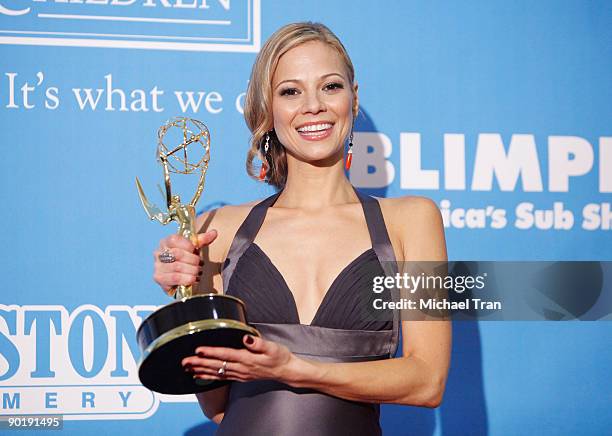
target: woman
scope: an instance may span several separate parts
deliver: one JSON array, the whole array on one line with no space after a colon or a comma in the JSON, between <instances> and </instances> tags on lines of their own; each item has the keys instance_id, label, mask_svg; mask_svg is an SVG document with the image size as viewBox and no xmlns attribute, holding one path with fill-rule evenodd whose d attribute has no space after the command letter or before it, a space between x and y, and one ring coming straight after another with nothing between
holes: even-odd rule
<instances>
[{"instance_id":1,"label":"woman","mask_svg":"<svg viewBox=\"0 0 612 436\"><path fill-rule=\"evenodd\" d=\"M321 24L298 23L282 27L266 42L255 62L245 102L245 118L253 136L246 164L251 175L258 175L252 160L258 156L263 162L260 177L279 189L278 193L262 201L238 206L226 206L198 218L202 231L198 239L204 263L200 269L196 248L186 239L173 235L163 240L155 254L155 279L167 293L176 284L193 284L199 278L199 290L228 293L246 301L249 320L262 334L262 338L244 336L245 350L200 346L182 364L198 378L213 380L224 378L236 383L197 396L205 415L219 424L218 434L280 435L319 434L380 434L378 403L391 403L435 407L440 404L448 371L451 335L448 321L400 321L397 313L388 319L377 320L362 316L365 302L371 294L373 277L393 273L390 261L447 259L441 218L435 203L423 198L376 199L358 193L345 176L344 144L348 138L352 148L352 127L359 108L353 66L343 45L330 30ZM401 328L404 355L394 358Z\"/></svg>"}]
</instances>

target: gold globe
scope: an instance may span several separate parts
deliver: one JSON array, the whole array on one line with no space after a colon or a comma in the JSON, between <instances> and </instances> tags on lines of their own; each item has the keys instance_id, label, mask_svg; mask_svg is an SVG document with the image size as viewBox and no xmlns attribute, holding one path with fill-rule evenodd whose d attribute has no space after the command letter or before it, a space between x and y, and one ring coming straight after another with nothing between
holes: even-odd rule
<instances>
[{"instance_id":1,"label":"gold globe","mask_svg":"<svg viewBox=\"0 0 612 436\"><path fill-rule=\"evenodd\" d=\"M183 117L176 117L169 120L158 129L158 137L157 158L160 163L167 165L168 171L172 173L183 174L190 174L197 171L206 172L210 157L210 134L206 125L199 120Z\"/></svg>"}]
</instances>

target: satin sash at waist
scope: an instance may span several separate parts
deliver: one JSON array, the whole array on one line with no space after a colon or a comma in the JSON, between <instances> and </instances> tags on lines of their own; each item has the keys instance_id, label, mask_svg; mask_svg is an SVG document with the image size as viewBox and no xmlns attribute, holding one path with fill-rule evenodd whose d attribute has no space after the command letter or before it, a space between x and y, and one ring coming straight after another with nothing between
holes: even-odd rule
<instances>
[{"instance_id":1,"label":"satin sash at waist","mask_svg":"<svg viewBox=\"0 0 612 436\"><path fill-rule=\"evenodd\" d=\"M262 380L244 383L235 382L230 385L230 394L223 419L217 431L219 436L262 435L318 435L322 436L341 435L380 435L379 416L379 405L341 399L310 389L298 389L273 380ZM308 359L332 362L354 362L387 359L394 348L392 330L377 331L345 330L295 324L273 324L253 323L252 326L259 330L263 337L286 346L295 354Z\"/></svg>"}]
</instances>

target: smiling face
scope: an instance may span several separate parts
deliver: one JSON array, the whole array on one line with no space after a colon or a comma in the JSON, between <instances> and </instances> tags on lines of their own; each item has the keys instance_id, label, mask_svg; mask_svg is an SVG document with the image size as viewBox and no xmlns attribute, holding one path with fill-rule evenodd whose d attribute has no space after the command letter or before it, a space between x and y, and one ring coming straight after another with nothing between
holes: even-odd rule
<instances>
[{"instance_id":1,"label":"smiling face","mask_svg":"<svg viewBox=\"0 0 612 436\"><path fill-rule=\"evenodd\" d=\"M341 159L343 151L343 144L350 131L353 121L353 114L357 107L357 86L351 84L341 56L333 47L318 41L311 41L295 47L288 51L280 58L272 80L272 108L275 132L279 140L285 147L288 154L301 161L328 165Z\"/></svg>"}]
</instances>

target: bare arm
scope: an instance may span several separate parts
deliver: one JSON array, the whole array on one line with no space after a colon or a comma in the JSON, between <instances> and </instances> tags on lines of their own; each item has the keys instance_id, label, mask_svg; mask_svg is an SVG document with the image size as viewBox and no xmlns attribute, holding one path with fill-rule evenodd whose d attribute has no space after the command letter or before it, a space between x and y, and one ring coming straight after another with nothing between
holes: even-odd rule
<instances>
[{"instance_id":1,"label":"bare arm","mask_svg":"<svg viewBox=\"0 0 612 436\"><path fill-rule=\"evenodd\" d=\"M403 357L373 362L349 363L326 363L302 360L296 360L298 378L290 383L297 387L310 387L338 397L355 400L404 404L431 407L436 407L441 403L449 367L451 346L451 321L431 320L402 321ZM445 261L447 257L443 227L441 217L437 207L432 201L421 198L404 199L398 214L389 218L390 230L400 230L403 259L407 261Z\"/></svg>"},{"instance_id":2,"label":"bare arm","mask_svg":"<svg viewBox=\"0 0 612 436\"><path fill-rule=\"evenodd\" d=\"M199 252L189 240L174 234L163 239L158 250L154 252L155 262L154 280L167 292L175 284L194 285L194 293L222 293L223 289L220 272L221 260L225 255L225 238L219 235L217 228L221 231L225 230L222 221L216 218L218 209L198 216L195 227L201 232L198 234ZM222 420L229 391L229 386L223 387L195 395L205 416L218 424ZM176 258L176 262L168 264L163 264L156 258L163 249L170 249Z\"/></svg>"},{"instance_id":3,"label":"bare arm","mask_svg":"<svg viewBox=\"0 0 612 436\"><path fill-rule=\"evenodd\" d=\"M196 394L196 397L205 416L218 425L223 419L226 405L229 394L229 386L222 386L224 387L201 393Z\"/></svg>"},{"instance_id":4,"label":"bare arm","mask_svg":"<svg viewBox=\"0 0 612 436\"><path fill-rule=\"evenodd\" d=\"M197 394L196 397L199 403L201 409L205 416L218 425L223 419L226 405L229 394L230 386L224 386L213 390ZM223 286L221 280L220 268L221 262L216 262L211 259L211 247L206 246L201 248L201 255L204 263L202 267L202 271L197 288L198 293L206 293L210 292L219 293L223 293ZM203 216L199 222L202 222L205 228L208 228L206 224L207 216Z\"/></svg>"},{"instance_id":5,"label":"bare arm","mask_svg":"<svg viewBox=\"0 0 612 436\"><path fill-rule=\"evenodd\" d=\"M225 247L214 247L207 245L201 248L200 252L203 263L202 268L202 273L198 281L198 285L196 289L198 293L223 293L223 286L221 276L221 264L226 255L226 251ZM229 394L230 386L224 386L213 390L197 394L196 397L202 411L206 417L217 424L223 420L226 405ZM219 220L215 220L216 211L212 211L198 217L196 228L203 230L213 229L213 225L218 225ZM221 245L225 245L221 239Z\"/></svg>"}]
</instances>

